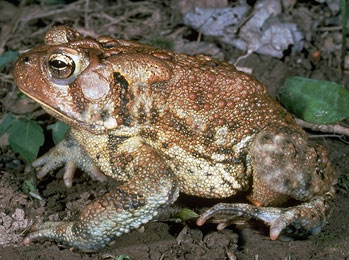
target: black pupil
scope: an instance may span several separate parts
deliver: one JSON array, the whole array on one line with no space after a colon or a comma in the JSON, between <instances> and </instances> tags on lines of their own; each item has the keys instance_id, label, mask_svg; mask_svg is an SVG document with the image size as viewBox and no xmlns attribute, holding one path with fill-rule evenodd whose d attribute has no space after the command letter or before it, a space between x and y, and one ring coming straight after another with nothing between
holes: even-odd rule
<instances>
[{"instance_id":1,"label":"black pupil","mask_svg":"<svg viewBox=\"0 0 349 260\"><path fill-rule=\"evenodd\" d=\"M60 60L52 60L51 62L50 60L50 65L55 68L58 69L62 69L66 67L67 65L66 63Z\"/></svg>"}]
</instances>

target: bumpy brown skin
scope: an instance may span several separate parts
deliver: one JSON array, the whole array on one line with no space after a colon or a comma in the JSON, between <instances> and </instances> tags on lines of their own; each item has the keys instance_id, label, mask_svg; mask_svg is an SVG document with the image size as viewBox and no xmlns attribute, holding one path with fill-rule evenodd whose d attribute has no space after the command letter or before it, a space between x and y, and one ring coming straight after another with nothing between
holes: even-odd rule
<instances>
[{"instance_id":1,"label":"bumpy brown skin","mask_svg":"<svg viewBox=\"0 0 349 260\"><path fill-rule=\"evenodd\" d=\"M72 128L64 141L32 164L39 169L39 177L45 176L49 171L66 164L65 179L67 186L71 186L75 166L81 168L91 176L99 180L106 180L105 175L123 181L122 185L82 210L77 221L39 224L25 239L26 245L37 238L49 238L64 244L84 250L98 250L115 238L149 221L162 209L175 201L179 192L207 198L220 198L229 197L241 191L246 192L252 204L218 204L200 217L197 222L199 226L216 214L230 215L218 227L223 228L238 216L258 218L271 226L270 238L275 239L282 233L304 236L318 232L325 223L330 210L330 203L334 195L333 183L335 175L324 147L308 145L307 136L287 112L267 94L265 87L253 78L237 70L229 64L203 55L193 56L177 54L135 42L102 37L96 39L84 38L71 28L60 26L51 29L46 35L45 44L26 53L16 63L14 74L15 82L23 92L41 104L47 112L69 124ZM279 207L292 198L300 204L286 209Z\"/></svg>"}]
</instances>

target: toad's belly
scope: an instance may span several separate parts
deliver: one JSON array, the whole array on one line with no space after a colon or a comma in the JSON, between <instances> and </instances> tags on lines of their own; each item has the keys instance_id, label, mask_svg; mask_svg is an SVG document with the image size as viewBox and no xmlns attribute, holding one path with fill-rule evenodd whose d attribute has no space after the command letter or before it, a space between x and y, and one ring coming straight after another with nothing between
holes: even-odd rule
<instances>
[{"instance_id":1,"label":"toad's belly","mask_svg":"<svg viewBox=\"0 0 349 260\"><path fill-rule=\"evenodd\" d=\"M247 190L251 174L251 170L249 165L242 162L230 163L216 162L210 159L201 158L197 158L178 146L173 146L165 152L167 163L170 166L177 177L179 183L180 191L189 195L211 198L219 198L228 197L235 194L239 191Z\"/></svg>"}]
</instances>

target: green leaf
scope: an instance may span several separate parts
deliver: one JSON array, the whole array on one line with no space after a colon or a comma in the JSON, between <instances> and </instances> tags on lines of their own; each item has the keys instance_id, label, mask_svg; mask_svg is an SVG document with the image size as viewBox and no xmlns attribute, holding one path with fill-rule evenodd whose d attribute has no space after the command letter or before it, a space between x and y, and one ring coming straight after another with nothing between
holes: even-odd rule
<instances>
[{"instance_id":1,"label":"green leaf","mask_svg":"<svg viewBox=\"0 0 349 260\"><path fill-rule=\"evenodd\" d=\"M349 117L349 91L336 83L327 81L310 79L301 77L290 77L285 80L284 85L280 87L279 94L280 100L287 110L291 112L300 118L311 123L322 124L332 124Z\"/></svg>"},{"instance_id":2,"label":"green leaf","mask_svg":"<svg viewBox=\"0 0 349 260\"><path fill-rule=\"evenodd\" d=\"M27 95L22 92L18 91L17 93L17 97L20 99L27 98L29 98Z\"/></svg>"},{"instance_id":3,"label":"green leaf","mask_svg":"<svg viewBox=\"0 0 349 260\"><path fill-rule=\"evenodd\" d=\"M14 151L19 153L26 161L32 162L37 156L40 147L44 142L44 136L42 128L34 121L25 119L20 119L13 122L9 128L7 132L9 136L9 143L11 147Z\"/></svg>"},{"instance_id":4,"label":"green leaf","mask_svg":"<svg viewBox=\"0 0 349 260\"><path fill-rule=\"evenodd\" d=\"M47 126L47 129L52 130L52 135L54 143L57 144L63 139L65 135L69 128L69 126L60 121L58 121L55 123Z\"/></svg>"},{"instance_id":5,"label":"green leaf","mask_svg":"<svg viewBox=\"0 0 349 260\"><path fill-rule=\"evenodd\" d=\"M44 200L37 189L35 184L29 180L25 180L23 183L22 188L23 192L24 192L34 198L40 200Z\"/></svg>"},{"instance_id":6,"label":"green leaf","mask_svg":"<svg viewBox=\"0 0 349 260\"><path fill-rule=\"evenodd\" d=\"M8 63L9 63L16 59L19 55L19 53L15 51L7 51L3 53L0 57L0 68Z\"/></svg>"},{"instance_id":7,"label":"green leaf","mask_svg":"<svg viewBox=\"0 0 349 260\"><path fill-rule=\"evenodd\" d=\"M14 121L15 120L16 120L11 114L7 114L3 121L1 122L0 127L0 137L4 134L5 134L8 129Z\"/></svg>"},{"instance_id":8,"label":"green leaf","mask_svg":"<svg viewBox=\"0 0 349 260\"><path fill-rule=\"evenodd\" d=\"M194 219L199 217L199 215L195 212L187 208L183 208L178 214L178 216L182 221L186 221L190 219Z\"/></svg>"}]
</instances>

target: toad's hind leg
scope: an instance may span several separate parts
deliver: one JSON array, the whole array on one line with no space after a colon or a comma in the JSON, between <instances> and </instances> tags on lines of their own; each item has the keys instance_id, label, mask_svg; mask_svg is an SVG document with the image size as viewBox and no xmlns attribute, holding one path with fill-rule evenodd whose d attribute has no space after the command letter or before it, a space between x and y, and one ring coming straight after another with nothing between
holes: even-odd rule
<instances>
[{"instance_id":1,"label":"toad's hind leg","mask_svg":"<svg viewBox=\"0 0 349 260\"><path fill-rule=\"evenodd\" d=\"M108 193L101 198L90 204L81 211L77 221L69 222L48 222L38 225L34 229L35 231L29 234L24 240L25 244L29 244L33 240L41 238L46 238L51 239L63 244L77 248L84 251L95 251L102 248L115 238L136 228L152 219L162 208L174 202L178 195L178 189L176 179L172 171L158 154L149 147L145 145L140 145L134 153L119 155L118 160L124 162L124 169L129 171L130 176L130 180L126 183L118 187L113 191Z\"/></svg>"},{"instance_id":2,"label":"toad's hind leg","mask_svg":"<svg viewBox=\"0 0 349 260\"><path fill-rule=\"evenodd\" d=\"M258 134L252 145L249 153L253 169L253 185L249 199L254 205L244 204L219 204L208 210L196 221L200 226L208 219L218 214L227 216L218 227L223 228L233 221L238 216L260 219L270 226L270 237L274 240L282 233L288 236L303 237L318 233L326 222L331 211L331 206L335 192L334 188L335 174L328 157L327 151L321 146L309 146L305 134L296 127L292 128L273 127ZM284 203L291 199L298 201L299 205L286 208L280 208Z\"/></svg>"}]
</instances>

